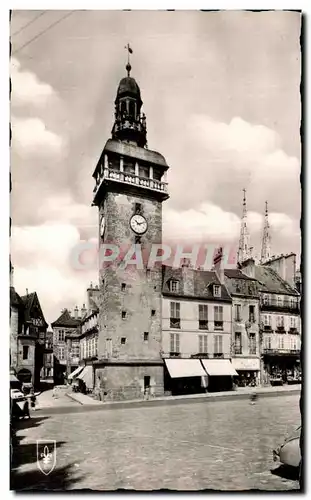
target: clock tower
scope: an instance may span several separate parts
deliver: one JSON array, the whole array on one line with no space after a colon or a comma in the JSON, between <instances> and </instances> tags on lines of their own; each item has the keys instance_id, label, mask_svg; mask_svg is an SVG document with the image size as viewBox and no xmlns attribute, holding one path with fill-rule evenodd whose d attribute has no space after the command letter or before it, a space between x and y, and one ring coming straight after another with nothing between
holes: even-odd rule
<instances>
[{"instance_id":1,"label":"clock tower","mask_svg":"<svg viewBox=\"0 0 311 500\"><path fill-rule=\"evenodd\" d=\"M99 262L99 279L100 293L99 316L98 359L94 364L95 382L95 390L102 400L143 398L145 393L160 395L164 392L163 373L163 362L161 356L162 334L162 270L160 265L149 269L145 258L141 260L140 256L148 256L152 244L162 244L162 202L169 197L167 188L166 175L168 165L162 155L147 148L146 127L146 118L142 110L142 101L139 87L134 78L130 76L131 67L128 61L127 67L127 76L120 81L115 102L115 116L111 139L107 140L93 175L95 183L93 204L98 207L100 255ZM120 256L108 263L102 258L108 245ZM132 265L127 265L126 257L132 251Z\"/></svg>"}]
</instances>

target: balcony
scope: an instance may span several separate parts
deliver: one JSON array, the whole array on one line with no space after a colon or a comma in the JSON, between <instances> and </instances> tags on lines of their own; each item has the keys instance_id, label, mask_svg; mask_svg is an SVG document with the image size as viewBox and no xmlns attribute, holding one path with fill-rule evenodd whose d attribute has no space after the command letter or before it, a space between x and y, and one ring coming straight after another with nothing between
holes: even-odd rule
<instances>
[{"instance_id":1,"label":"balcony","mask_svg":"<svg viewBox=\"0 0 311 500\"><path fill-rule=\"evenodd\" d=\"M285 333L285 327L283 326L277 326L276 331L276 333Z\"/></svg>"},{"instance_id":2,"label":"balcony","mask_svg":"<svg viewBox=\"0 0 311 500\"><path fill-rule=\"evenodd\" d=\"M301 351L297 349L293 349L277 348L264 348L263 351L263 353L267 355L278 356L286 355L295 356L299 356Z\"/></svg>"},{"instance_id":3,"label":"balcony","mask_svg":"<svg viewBox=\"0 0 311 500\"><path fill-rule=\"evenodd\" d=\"M176 357L174 358L178 357L181 357L181 354L182 353L173 351L169 353L169 357Z\"/></svg>"},{"instance_id":4,"label":"balcony","mask_svg":"<svg viewBox=\"0 0 311 500\"><path fill-rule=\"evenodd\" d=\"M296 327L290 327L289 329L289 333L291 334L295 334L299 335L299 333Z\"/></svg>"},{"instance_id":5,"label":"balcony","mask_svg":"<svg viewBox=\"0 0 311 500\"><path fill-rule=\"evenodd\" d=\"M217 330L221 330L222 332L223 328L223 321L214 321L214 329L215 331Z\"/></svg>"},{"instance_id":6,"label":"balcony","mask_svg":"<svg viewBox=\"0 0 311 500\"><path fill-rule=\"evenodd\" d=\"M274 299L269 299L271 300L262 300L261 303L261 308L264 312L264 310L269 311L279 311L290 312L296 314L300 313L300 308L298 302L299 301L295 302L289 300L285 300L281 303Z\"/></svg>"},{"instance_id":7,"label":"balcony","mask_svg":"<svg viewBox=\"0 0 311 500\"><path fill-rule=\"evenodd\" d=\"M213 358L219 358L223 359L224 357L224 353L218 353L214 352L213 354Z\"/></svg>"},{"instance_id":8,"label":"balcony","mask_svg":"<svg viewBox=\"0 0 311 500\"><path fill-rule=\"evenodd\" d=\"M208 330L208 320L199 320L199 330Z\"/></svg>"},{"instance_id":9,"label":"balcony","mask_svg":"<svg viewBox=\"0 0 311 500\"><path fill-rule=\"evenodd\" d=\"M264 332L272 332L272 328L271 325L264 325Z\"/></svg>"},{"instance_id":10,"label":"balcony","mask_svg":"<svg viewBox=\"0 0 311 500\"><path fill-rule=\"evenodd\" d=\"M235 346L234 349L234 354L237 355L241 355L242 353L242 346Z\"/></svg>"},{"instance_id":11,"label":"balcony","mask_svg":"<svg viewBox=\"0 0 311 500\"><path fill-rule=\"evenodd\" d=\"M173 328L180 329L180 319L178 318L170 318L170 328Z\"/></svg>"},{"instance_id":12,"label":"balcony","mask_svg":"<svg viewBox=\"0 0 311 500\"><path fill-rule=\"evenodd\" d=\"M107 168L102 168L98 175L96 180L96 184L93 190L95 197L100 187L104 181L113 181L119 183L130 185L139 186L144 188L150 190L165 194L165 198L169 197L168 196L168 190L167 183L153 179L139 176L134 173L130 173L118 170L115 170Z\"/></svg>"}]
</instances>

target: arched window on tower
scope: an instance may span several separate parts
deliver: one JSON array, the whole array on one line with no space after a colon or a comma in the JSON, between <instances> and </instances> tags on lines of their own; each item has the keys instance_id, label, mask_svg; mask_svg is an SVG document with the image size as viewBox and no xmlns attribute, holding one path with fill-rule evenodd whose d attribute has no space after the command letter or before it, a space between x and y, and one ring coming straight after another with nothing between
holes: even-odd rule
<instances>
[{"instance_id":1,"label":"arched window on tower","mask_svg":"<svg viewBox=\"0 0 311 500\"><path fill-rule=\"evenodd\" d=\"M134 101L129 101L129 113L131 117L131 118L135 119L136 113L136 106Z\"/></svg>"},{"instance_id":2,"label":"arched window on tower","mask_svg":"<svg viewBox=\"0 0 311 500\"><path fill-rule=\"evenodd\" d=\"M120 104L120 109L122 118L125 114L126 116L127 110L126 102L125 101L121 101Z\"/></svg>"}]
</instances>

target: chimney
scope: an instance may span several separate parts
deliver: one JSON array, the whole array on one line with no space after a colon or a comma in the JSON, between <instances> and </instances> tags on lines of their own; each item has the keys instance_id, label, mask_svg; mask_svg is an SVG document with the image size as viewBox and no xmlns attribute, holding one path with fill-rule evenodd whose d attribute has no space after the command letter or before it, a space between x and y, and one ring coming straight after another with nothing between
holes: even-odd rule
<instances>
[{"instance_id":1,"label":"chimney","mask_svg":"<svg viewBox=\"0 0 311 500\"><path fill-rule=\"evenodd\" d=\"M194 271L190 263L190 259L184 258L183 260L182 258L181 269L183 284L183 293L188 296L190 295L190 296L194 295Z\"/></svg>"},{"instance_id":2,"label":"chimney","mask_svg":"<svg viewBox=\"0 0 311 500\"><path fill-rule=\"evenodd\" d=\"M28 297L28 288L26 288L26 294Z\"/></svg>"},{"instance_id":3,"label":"chimney","mask_svg":"<svg viewBox=\"0 0 311 500\"><path fill-rule=\"evenodd\" d=\"M213 264L213 270L215 271L220 282L223 285L225 281L225 277L223 261L223 249L221 246L217 251L214 257Z\"/></svg>"},{"instance_id":4,"label":"chimney","mask_svg":"<svg viewBox=\"0 0 311 500\"><path fill-rule=\"evenodd\" d=\"M82 319L85 315L87 311L86 306L85 308L85 304L83 304L83 307L81 309L81 317Z\"/></svg>"},{"instance_id":5,"label":"chimney","mask_svg":"<svg viewBox=\"0 0 311 500\"><path fill-rule=\"evenodd\" d=\"M78 315L79 311L77 305L74 310L74 318L77 319L78 319Z\"/></svg>"},{"instance_id":6,"label":"chimney","mask_svg":"<svg viewBox=\"0 0 311 500\"><path fill-rule=\"evenodd\" d=\"M240 267L241 271L243 271L244 274L251 278L255 278L255 262L253 258L251 258L242 263L240 263Z\"/></svg>"}]
</instances>

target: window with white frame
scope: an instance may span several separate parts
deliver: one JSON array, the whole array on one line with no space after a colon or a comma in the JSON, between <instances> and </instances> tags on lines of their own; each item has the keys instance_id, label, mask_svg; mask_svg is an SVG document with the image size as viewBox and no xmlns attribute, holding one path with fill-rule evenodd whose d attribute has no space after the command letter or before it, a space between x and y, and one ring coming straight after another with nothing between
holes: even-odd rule
<instances>
[{"instance_id":1,"label":"window with white frame","mask_svg":"<svg viewBox=\"0 0 311 500\"><path fill-rule=\"evenodd\" d=\"M265 336L264 341L264 347L267 349L271 349L271 336Z\"/></svg>"},{"instance_id":2,"label":"window with white frame","mask_svg":"<svg viewBox=\"0 0 311 500\"><path fill-rule=\"evenodd\" d=\"M214 306L214 328L216 329L223 330L223 306Z\"/></svg>"},{"instance_id":3,"label":"window with white frame","mask_svg":"<svg viewBox=\"0 0 311 500\"><path fill-rule=\"evenodd\" d=\"M223 336L221 335L214 335L214 357L224 356L223 355Z\"/></svg>"},{"instance_id":4,"label":"window with white frame","mask_svg":"<svg viewBox=\"0 0 311 500\"><path fill-rule=\"evenodd\" d=\"M169 288L169 291L174 293L175 291L175 293L179 292L179 281L177 280L172 280L174 279L170 280L169 280L168 284Z\"/></svg>"},{"instance_id":5,"label":"window with white frame","mask_svg":"<svg viewBox=\"0 0 311 500\"><path fill-rule=\"evenodd\" d=\"M221 297L221 286L219 285L214 285L213 288L213 292L215 297Z\"/></svg>"},{"instance_id":6,"label":"window with white frame","mask_svg":"<svg viewBox=\"0 0 311 500\"><path fill-rule=\"evenodd\" d=\"M278 307L281 307L283 303L283 298L282 296L278 296L277 299L277 303Z\"/></svg>"},{"instance_id":7,"label":"window with white frame","mask_svg":"<svg viewBox=\"0 0 311 500\"><path fill-rule=\"evenodd\" d=\"M199 335L199 353L202 354L207 354L208 352L208 336L206 335Z\"/></svg>"},{"instance_id":8,"label":"window with white frame","mask_svg":"<svg viewBox=\"0 0 311 500\"><path fill-rule=\"evenodd\" d=\"M264 315L264 326L271 326L271 315Z\"/></svg>"},{"instance_id":9,"label":"window with white frame","mask_svg":"<svg viewBox=\"0 0 311 500\"><path fill-rule=\"evenodd\" d=\"M198 305L199 319L199 329L207 330L208 328L208 306L205 304L200 304Z\"/></svg>"},{"instance_id":10,"label":"window with white frame","mask_svg":"<svg viewBox=\"0 0 311 500\"><path fill-rule=\"evenodd\" d=\"M58 341L60 342L64 342L65 340L65 331L63 330L59 330L58 333Z\"/></svg>"},{"instance_id":11,"label":"window with white frame","mask_svg":"<svg viewBox=\"0 0 311 500\"><path fill-rule=\"evenodd\" d=\"M297 339L294 337L292 337L291 340L291 350L297 350Z\"/></svg>"},{"instance_id":12,"label":"window with white frame","mask_svg":"<svg viewBox=\"0 0 311 500\"><path fill-rule=\"evenodd\" d=\"M176 333L171 333L170 336L170 354L172 355L181 353L180 352L180 334Z\"/></svg>"},{"instance_id":13,"label":"window with white frame","mask_svg":"<svg viewBox=\"0 0 311 500\"><path fill-rule=\"evenodd\" d=\"M296 317L290 317L290 327L292 328L296 328Z\"/></svg>"},{"instance_id":14,"label":"window with white frame","mask_svg":"<svg viewBox=\"0 0 311 500\"><path fill-rule=\"evenodd\" d=\"M279 328L283 328L284 326L284 316L278 316L277 319L277 325Z\"/></svg>"},{"instance_id":15,"label":"window with white frame","mask_svg":"<svg viewBox=\"0 0 311 500\"><path fill-rule=\"evenodd\" d=\"M269 296L266 294L264 294L263 297L263 303L266 305L270 304L269 303Z\"/></svg>"},{"instance_id":16,"label":"window with white frame","mask_svg":"<svg viewBox=\"0 0 311 500\"><path fill-rule=\"evenodd\" d=\"M282 334L280 337L279 335L278 342L279 349L284 349L284 337Z\"/></svg>"},{"instance_id":17,"label":"window with white frame","mask_svg":"<svg viewBox=\"0 0 311 500\"><path fill-rule=\"evenodd\" d=\"M178 302L170 302L170 327L173 328L180 328L180 303Z\"/></svg>"},{"instance_id":18,"label":"window with white frame","mask_svg":"<svg viewBox=\"0 0 311 500\"><path fill-rule=\"evenodd\" d=\"M249 354L251 355L255 355L256 353L256 337L255 333L250 333L249 336Z\"/></svg>"},{"instance_id":19,"label":"window with white frame","mask_svg":"<svg viewBox=\"0 0 311 500\"><path fill-rule=\"evenodd\" d=\"M241 321L241 304L235 304L235 321Z\"/></svg>"},{"instance_id":20,"label":"window with white frame","mask_svg":"<svg viewBox=\"0 0 311 500\"><path fill-rule=\"evenodd\" d=\"M64 352L64 347L59 347L58 350L59 360L63 360L65 359Z\"/></svg>"}]
</instances>

